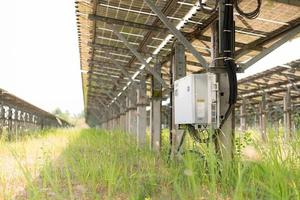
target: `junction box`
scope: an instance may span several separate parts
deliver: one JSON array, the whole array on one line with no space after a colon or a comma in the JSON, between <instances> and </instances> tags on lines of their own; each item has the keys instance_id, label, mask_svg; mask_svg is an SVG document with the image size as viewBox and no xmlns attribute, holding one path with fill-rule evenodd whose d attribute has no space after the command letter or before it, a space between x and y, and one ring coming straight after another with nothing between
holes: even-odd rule
<instances>
[{"instance_id":1,"label":"junction box","mask_svg":"<svg viewBox=\"0 0 300 200\"><path fill-rule=\"evenodd\" d=\"M203 74L192 74L182 78L175 81L174 86L174 90L175 120L175 124L181 125L185 125L189 124L194 125L207 126L218 127L219 123L218 114L218 85L216 81L216 75L211 73L207 73Z\"/></svg>"}]
</instances>

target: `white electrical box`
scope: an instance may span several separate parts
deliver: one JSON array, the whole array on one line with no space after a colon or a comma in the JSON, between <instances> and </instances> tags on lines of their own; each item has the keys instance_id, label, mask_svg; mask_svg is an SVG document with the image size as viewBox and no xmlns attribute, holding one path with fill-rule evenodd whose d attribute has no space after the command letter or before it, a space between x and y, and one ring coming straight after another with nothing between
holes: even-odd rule
<instances>
[{"instance_id":1,"label":"white electrical box","mask_svg":"<svg viewBox=\"0 0 300 200\"><path fill-rule=\"evenodd\" d=\"M182 125L186 124L201 125L211 125L217 127L219 122L218 121L218 115L217 111L218 109L217 98L218 86L216 82L216 75L209 73L203 74L192 74L175 81L174 90L175 124Z\"/></svg>"}]
</instances>

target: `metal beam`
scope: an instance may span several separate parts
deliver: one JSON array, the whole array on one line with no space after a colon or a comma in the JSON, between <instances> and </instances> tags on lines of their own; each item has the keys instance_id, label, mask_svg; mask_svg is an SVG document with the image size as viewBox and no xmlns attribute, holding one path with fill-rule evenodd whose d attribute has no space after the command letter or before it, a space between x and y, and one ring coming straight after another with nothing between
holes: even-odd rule
<instances>
[{"instance_id":1,"label":"metal beam","mask_svg":"<svg viewBox=\"0 0 300 200\"><path fill-rule=\"evenodd\" d=\"M273 1L278 2L290 5L299 6L300 6L300 1L298 0L275 0Z\"/></svg>"},{"instance_id":2,"label":"metal beam","mask_svg":"<svg viewBox=\"0 0 300 200\"><path fill-rule=\"evenodd\" d=\"M97 69L99 70L88 71L87 74L93 74L98 75L96 74L101 75L112 76L116 77L114 76L120 76L120 72L118 72L107 70L99 69L101 70Z\"/></svg>"},{"instance_id":3,"label":"metal beam","mask_svg":"<svg viewBox=\"0 0 300 200\"><path fill-rule=\"evenodd\" d=\"M138 53L136 49L131 45L121 33L119 33L115 26L111 24L107 24L110 29L114 31L113 32L120 40L124 42L124 43L137 58L145 67L146 70L150 73L161 83L163 87L168 88L168 86L162 78L152 69L140 53Z\"/></svg>"},{"instance_id":4,"label":"metal beam","mask_svg":"<svg viewBox=\"0 0 300 200\"><path fill-rule=\"evenodd\" d=\"M101 44L88 42L88 45L99 50L107 51L112 52L110 51L115 52L119 54L123 54L133 56L135 55L127 48L118 47L104 44ZM146 57L153 56L153 54L151 53L137 50L140 54ZM155 55L159 58L163 59L166 57Z\"/></svg>"},{"instance_id":5,"label":"metal beam","mask_svg":"<svg viewBox=\"0 0 300 200\"><path fill-rule=\"evenodd\" d=\"M131 79L132 83L135 83L135 81L130 74L126 71L124 66L120 66L120 64L112 58L111 61L115 67L119 68L125 77L127 77L130 81Z\"/></svg>"},{"instance_id":6,"label":"metal beam","mask_svg":"<svg viewBox=\"0 0 300 200\"><path fill-rule=\"evenodd\" d=\"M113 93L115 92L113 92L107 93L107 96L113 100L114 98L110 93L112 93L112 94L116 96L117 95ZM119 102L115 101L114 102L118 107L119 108L121 109L121 106Z\"/></svg>"},{"instance_id":7,"label":"metal beam","mask_svg":"<svg viewBox=\"0 0 300 200\"><path fill-rule=\"evenodd\" d=\"M261 38L258 39L248 44L243 48L235 52L235 58L236 60L241 57L248 53L254 48L258 46L262 46L278 38L287 33L291 30L300 25L300 17L299 17L297 18L296 18L291 21L289 21L289 26L282 26L268 34L267 37Z\"/></svg>"},{"instance_id":8,"label":"metal beam","mask_svg":"<svg viewBox=\"0 0 300 200\"><path fill-rule=\"evenodd\" d=\"M281 46L289 40L293 38L298 34L300 33L300 25L297 26L282 36L281 39L280 39L274 43L269 47L260 52L259 54L254 57L246 63L245 64L241 64L241 70L243 71L250 67L257 62L266 56L273 51Z\"/></svg>"},{"instance_id":9,"label":"metal beam","mask_svg":"<svg viewBox=\"0 0 300 200\"><path fill-rule=\"evenodd\" d=\"M112 70L120 70L120 68L119 67L115 67L115 65L110 62L95 60L91 61L90 60L90 65L93 66L101 68L101 67L108 68L112 68ZM134 67L130 68L124 66L125 70L126 70L131 73L134 73L138 67Z\"/></svg>"},{"instance_id":10,"label":"metal beam","mask_svg":"<svg viewBox=\"0 0 300 200\"><path fill-rule=\"evenodd\" d=\"M97 15L89 14L88 17L88 19L98 21L106 22L106 23L119 25L131 27L141 29L153 31L158 32L166 32L167 30L166 28L158 27L160 26L155 26L144 24L128 21L113 18Z\"/></svg>"},{"instance_id":11,"label":"metal beam","mask_svg":"<svg viewBox=\"0 0 300 200\"><path fill-rule=\"evenodd\" d=\"M152 39L155 35L155 33L151 31L148 31L147 35L146 33L143 39L140 43L137 49L139 51L145 51L146 48L148 43L152 41ZM177 0L167 0L165 3L164 7L162 8L162 12L166 15L170 15L175 9L177 4ZM128 62L127 67L131 67L134 62L136 61L136 57L134 56L133 56L129 63ZM160 21L158 18L155 18L152 24L154 26L156 26L162 23ZM151 11L150 8L148 13L152 12ZM140 10L141 10L141 8L137 9ZM151 48L153 47L149 47L147 48Z\"/></svg>"},{"instance_id":12,"label":"metal beam","mask_svg":"<svg viewBox=\"0 0 300 200\"><path fill-rule=\"evenodd\" d=\"M192 45L183 35L180 31L176 29L173 24L171 24L164 14L158 9L156 7L152 0L144 0L144 1L149 7L160 19L170 31L185 47L187 49L191 52L202 65L204 68L208 68L209 66L209 65L199 52L195 49Z\"/></svg>"},{"instance_id":13,"label":"metal beam","mask_svg":"<svg viewBox=\"0 0 300 200\"><path fill-rule=\"evenodd\" d=\"M107 105L106 106L102 99L98 98L94 99L96 100L96 102L100 103L109 114L110 112L110 111Z\"/></svg>"}]
</instances>

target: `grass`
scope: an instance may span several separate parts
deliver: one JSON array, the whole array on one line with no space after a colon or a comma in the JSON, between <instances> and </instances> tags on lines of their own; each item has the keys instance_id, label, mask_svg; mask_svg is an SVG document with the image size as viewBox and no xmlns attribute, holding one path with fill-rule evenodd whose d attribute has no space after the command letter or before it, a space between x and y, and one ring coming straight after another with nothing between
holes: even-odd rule
<instances>
[{"instance_id":1,"label":"grass","mask_svg":"<svg viewBox=\"0 0 300 200\"><path fill-rule=\"evenodd\" d=\"M170 163L167 158L167 131L163 133L163 146L161 155L149 151L147 147L138 149L133 138L119 131L109 132L102 130L87 129L83 130L72 129L68 130L53 130L15 142L0 142L0 199L134 199L263 199L300 199L300 138L289 142L283 143L275 137L271 137L267 144L260 143L253 138L254 132L248 133L237 139L238 153L232 162L222 162L214 153L213 147L209 145L205 147L194 145L190 140L184 145L186 149L191 148L201 150L206 159L200 158L196 153L187 153L180 159Z\"/></svg>"}]
</instances>

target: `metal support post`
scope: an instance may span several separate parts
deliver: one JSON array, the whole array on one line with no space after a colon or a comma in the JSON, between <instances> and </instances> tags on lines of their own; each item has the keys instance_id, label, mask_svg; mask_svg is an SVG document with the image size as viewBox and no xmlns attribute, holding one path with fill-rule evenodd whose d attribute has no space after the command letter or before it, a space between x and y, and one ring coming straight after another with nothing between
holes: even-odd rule
<instances>
[{"instance_id":1,"label":"metal support post","mask_svg":"<svg viewBox=\"0 0 300 200\"><path fill-rule=\"evenodd\" d=\"M0 104L0 139L1 139L3 132L4 119L5 117L4 113L5 111L2 104Z\"/></svg>"},{"instance_id":2,"label":"metal support post","mask_svg":"<svg viewBox=\"0 0 300 200\"><path fill-rule=\"evenodd\" d=\"M137 113L136 106L136 91L131 89L131 90L128 91L129 98L128 105L129 113L128 117L129 127L128 132L133 135L136 136L137 134L137 122L136 111Z\"/></svg>"},{"instance_id":3,"label":"metal support post","mask_svg":"<svg viewBox=\"0 0 300 200\"><path fill-rule=\"evenodd\" d=\"M121 104L119 104L120 107L116 106L116 110L114 111L116 111L115 116L115 129L120 130L120 117Z\"/></svg>"},{"instance_id":4,"label":"metal support post","mask_svg":"<svg viewBox=\"0 0 300 200\"><path fill-rule=\"evenodd\" d=\"M9 107L8 112L8 117L7 115L8 123L8 140L11 141L12 137L12 128L13 130L12 125L13 125L12 118L12 109L13 108Z\"/></svg>"},{"instance_id":5,"label":"metal support post","mask_svg":"<svg viewBox=\"0 0 300 200\"><path fill-rule=\"evenodd\" d=\"M241 132L244 132L246 129L246 103L244 97L242 100L242 105L240 107L240 128Z\"/></svg>"},{"instance_id":6,"label":"metal support post","mask_svg":"<svg viewBox=\"0 0 300 200\"><path fill-rule=\"evenodd\" d=\"M155 151L159 151L161 146L161 114L162 92L162 88L160 84L152 76L151 85L151 100L150 104L151 108L150 113L150 148L154 150ZM161 65L157 59L154 69L161 77Z\"/></svg>"},{"instance_id":7,"label":"metal support post","mask_svg":"<svg viewBox=\"0 0 300 200\"><path fill-rule=\"evenodd\" d=\"M262 139L264 142L267 141L267 121L268 123L267 115L267 111L266 113L267 108L266 97L267 95L265 93L262 95L262 99L260 105L260 130Z\"/></svg>"},{"instance_id":8,"label":"metal support post","mask_svg":"<svg viewBox=\"0 0 300 200\"><path fill-rule=\"evenodd\" d=\"M174 82L179 79L185 76L186 76L186 63L185 48L182 44L177 41L176 42L174 47L175 52L173 57L172 60L172 73L173 71L172 78L172 86L174 86ZM175 108L173 103L172 107L172 111L171 116L172 116L171 131L170 129L172 143L171 150L171 158L172 158L177 154L181 139L182 139L184 131L178 129L178 125L175 124ZM171 102L174 102L175 97L173 89L172 90L172 95L169 97L172 98Z\"/></svg>"},{"instance_id":9,"label":"metal support post","mask_svg":"<svg viewBox=\"0 0 300 200\"><path fill-rule=\"evenodd\" d=\"M290 87L288 87L284 97L283 104L284 102L284 133L285 139L293 138L292 137L292 122L291 117L292 119L291 110L291 104Z\"/></svg>"},{"instance_id":10,"label":"metal support post","mask_svg":"<svg viewBox=\"0 0 300 200\"><path fill-rule=\"evenodd\" d=\"M130 131L130 127L129 129L130 125L129 112L130 112L129 99L128 95L129 96L128 94L126 97L126 117L125 115L126 120L124 121L126 121L125 125L125 129L128 134Z\"/></svg>"},{"instance_id":11,"label":"metal support post","mask_svg":"<svg viewBox=\"0 0 300 200\"><path fill-rule=\"evenodd\" d=\"M109 109L107 113L107 129L110 130L111 130L111 110Z\"/></svg>"},{"instance_id":12,"label":"metal support post","mask_svg":"<svg viewBox=\"0 0 300 200\"><path fill-rule=\"evenodd\" d=\"M119 103L118 106L115 104L114 103L113 110L113 129L117 130L118 128L119 130L119 122L118 118L119 114L120 110L119 112L121 106Z\"/></svg>"},{"instance_id":13,"label":"metal support post","mask_svg":"<svg viewBox=\"0 0 300 200\"><path fill-rule=\"evenodd\" d=\"M126 97L125 99L122 95L122 97L120 97L120 103L121 107L120 110L120 130L123 130L121 131L126 132Z\"/></svg>"},{"instance_id":14,"label":"metal support post","mask_svg":"<svg viewBox=\"0 0 300 200\"><path fill-rule=\"evenodd\" d=\"M147 118L146 107L147 103L146 86L146 79L144 75L143 74L140 80L140 85L137 89L137 141L138 145L145 145L146 141L146 128Z\"/></svg>"},{"instance_id":15,"label":"metal support post","mask_svg":"<svg viewBox=\"0 0 300 200\"><path fill-rule=\"evenodd\" d=\"M233 157L234 145L235 117L234 110L233 108L231 112L227 117L226 121L224 121L220 131L215 142L216 142L216 150L224 160L230 161ZM222 57L222 51L220 42L220 35L222 35L220 28L223 24L224 18L224 7L225 5L223 0L219 0L219 21L214 22L212 25L212 38L211 36L212 44L212 67L224 66L224 59L217 59ZM224 120L226 112L227 112L230 105L228 100L230 95L229 90L230 92L230 86L227 72L216 74L217 78L217 82L219 86L219 114L220 120Z\"/></svg>"},{"instance_id":16,"label":"metal support post","mask_svg":"<svg viewBox=\"0 0 300 200\"><path fill-rule=\"evenodd\" d=\"M111 118L112 126L112 130L115 130L116 128L116 120L115 119L116 115L116 111L114 106L113 104L111 109L112 111L112 120Z\"/></svg>"}]
</instances>

